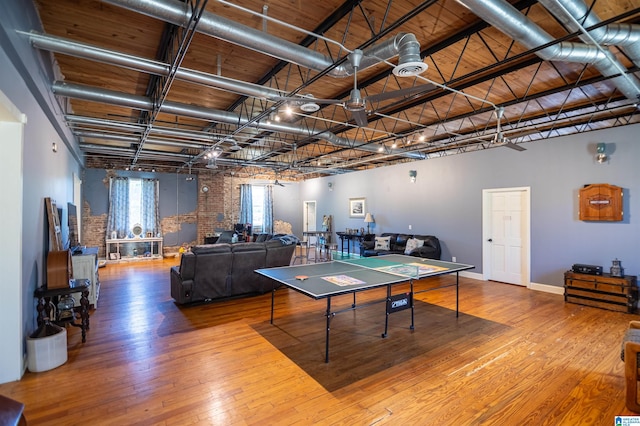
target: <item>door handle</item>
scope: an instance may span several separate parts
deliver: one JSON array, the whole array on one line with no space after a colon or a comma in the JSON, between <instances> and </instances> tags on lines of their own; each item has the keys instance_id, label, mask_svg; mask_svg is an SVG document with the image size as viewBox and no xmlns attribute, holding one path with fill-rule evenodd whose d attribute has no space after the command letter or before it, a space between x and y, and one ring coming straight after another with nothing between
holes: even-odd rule
<instances>
[{"instance_id":1,"label":"door handle","mask_svg":"<svg viewBox=\"0 0 640 426\"><path fill-rule=\"evenodd\" d=\"M490 238L486 241L490 242L494 241Z\"/></svg>"}]
</instances>

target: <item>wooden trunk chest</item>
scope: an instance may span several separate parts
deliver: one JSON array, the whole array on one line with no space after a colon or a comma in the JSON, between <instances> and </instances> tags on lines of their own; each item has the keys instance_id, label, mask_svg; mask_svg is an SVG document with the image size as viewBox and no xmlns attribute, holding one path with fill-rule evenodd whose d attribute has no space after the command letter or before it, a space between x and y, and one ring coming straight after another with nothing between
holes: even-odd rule
<instances>
[{"instance_id":1,"label":"wooden trunk chest","mask_svg":"<svg viewBox=\"0 0 640 426\"><path fill-rule=\"evenodd\" d=\"M570 271L566 271L564 285L565 291L564 296L566 302L574 303L622 312L635 313L637 308L638 293L637 280L637 276L613 277L606 273L601 276L577 273Z\"/></svg>"}]
</instances>

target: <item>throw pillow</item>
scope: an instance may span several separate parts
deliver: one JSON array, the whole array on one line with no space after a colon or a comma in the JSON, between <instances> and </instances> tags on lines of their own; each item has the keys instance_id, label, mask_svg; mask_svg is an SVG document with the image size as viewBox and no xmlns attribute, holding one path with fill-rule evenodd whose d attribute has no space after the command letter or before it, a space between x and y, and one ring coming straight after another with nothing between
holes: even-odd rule
<instances>
[{"instance_id":1,"label":"throw pillow","mask_svg":"<svg viewBox=\"0 0 640 426\"><path fill-rule=\"evenodd\" d=\"M386 237L375 237L375 250L389 250L390 248L390 236Z\"/></svg>"},{"instance_id":2,"label":"throw pillow","mask_svg":"<svg viewBox=\"0 0 640 426\"><path fill-rule=\"evenodd\" d=\"M424 240L416 239L417 238L412 238L407 241L407 242L404 254L408 255L415 249L423 246L424 244Z\"/></svg>"}]
</instances>

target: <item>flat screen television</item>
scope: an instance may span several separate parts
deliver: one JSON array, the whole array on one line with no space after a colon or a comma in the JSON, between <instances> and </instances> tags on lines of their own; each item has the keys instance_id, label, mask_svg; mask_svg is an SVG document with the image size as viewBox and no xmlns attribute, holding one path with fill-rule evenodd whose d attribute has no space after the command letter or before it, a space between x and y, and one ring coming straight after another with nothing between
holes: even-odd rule
<instances>
[{"instance_id":1,"label":"flat screen television","mask_svg":"<svg viewBox=\"0 0 640 426\"><path fill-rule=\"evenodd\" d=\"M67 213L68 224L69 248L72 250L80 246L80 243L78 229L78 222L77 209L75 205L71 203L68 203L68 215Z\"/></svg>"}]
</instances>

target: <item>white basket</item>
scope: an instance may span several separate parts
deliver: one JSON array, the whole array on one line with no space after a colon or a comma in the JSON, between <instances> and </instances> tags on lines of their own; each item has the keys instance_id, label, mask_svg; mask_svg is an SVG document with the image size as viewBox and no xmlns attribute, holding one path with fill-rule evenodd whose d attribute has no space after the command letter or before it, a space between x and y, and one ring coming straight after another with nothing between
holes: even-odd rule
<instances>
[{"instance_id":1,"label":"white basket","mask_svg":"<svg viewBox=\"0 0 640 426\"><path fill-rule=\"evenodd\" d=\"M57 367L63 364L67 361L67 333L65 328L62 328L62 331L52 335L44 337L36 337L38 338L27 337L27 341L28 369L32 372L40 372L49 370Z\"/></svg>"}]
</instances>

